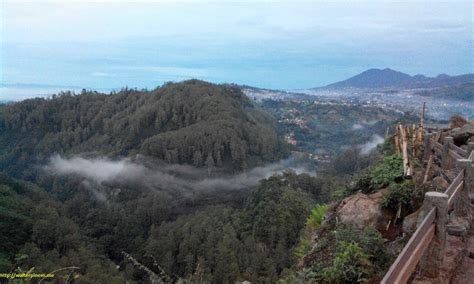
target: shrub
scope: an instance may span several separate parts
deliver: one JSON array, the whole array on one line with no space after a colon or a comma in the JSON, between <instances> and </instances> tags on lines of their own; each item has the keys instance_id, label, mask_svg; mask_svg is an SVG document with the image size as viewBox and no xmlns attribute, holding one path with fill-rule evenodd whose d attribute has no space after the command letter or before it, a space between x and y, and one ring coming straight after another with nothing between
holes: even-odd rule
<instances>
[{"instance_id":1,"label":"shrub","mask_svg":"<svg viewBox=\"0 0 474 284\"><path fill-rule=\"evenodd\" d=\"M395 148L394 139L390 138L386 139L385 139L384 143L379 146L382 153L386 155L393 154L395 150Z\"/></svg>"},{"instance_id":2,"label":"shrub","mask_svg":"<svg viewBox=\"0 0 474 284\"><path fill-rule=\"evenodd\" d=\"M412 195L414 188L413 182L407 181L399 184L394 183L389 186L389 192L384 198L382 203L382 207L393 210L398 210L398 208L407 209L411 206Z\"/></svg>"},{"instance_id":3,"label":"shrub","mask_svg":"<svg viewBox=\"0 0 474 284\"><path fill-rule=\"evenodd\" d=\"M403 160L401 156L395 155L390 155L392 156L387 156L383 158L382 162L378 164L370 171L369 176L371 180L371 188L375 190L382 188L388 185L395 180L395 178L399 177L403 175Z\"/></svg>"},{"instance_id":4,"label":"shrub","mask_svg":"<svg viewBox=\"0 0 474 284\"><path fill-rule=\"evenodd\" d=\"M309 251L311 247L310 245L310 241L309 237L306 234L301 237L297 246L294 253L296 257L300 259L304 257Z\"/></svg>"},{"instance_id":5,"label":"shrub","mask_svg":"<svg viewBox=\"0 0 474 284\"><path fill-rule=\"evenodd\" d=\"M338 243L337 250L338 251L332 261L331 265L321 270L318 276L322 282L329 283L358 283L365 279L371 274L372 266L369 257L357 243L342 241Z\"/></svg>"},{"instance_id":6,"label":"shrub","mask_svg":"<svg viewBox=\"0 0 474 284\"><path fill-rule=\"evenodd\" d=\"M337 201L342 199L348 196L351 193L346 189L348 188L343 187L339 187L331 193L331 200Z\"/></svg>"},{"instance_id":7,"label":"shrub","mask_svg":"<svg viewBox=\"0 0 474 284\"><path fill-rule=\"evenodd\" d=\"M334 232L334 239L338 241L343 241L357 243L369 257L369 260L381 271L387 268L390 264L391 256L386 249L384 245L384 241L382 235L374 227L370 226L363 229L360 229L354 226L351 225L347 226L339 226Z\"/></svg>"},{"instance_id":8,"label":"shrub","mask_svg":"<svg viewBox=\"0 0 474 284\"><path fill-rule=\"evenodd\" d=\"M324 205L317 204L311 211L309 216L306 221L306 230L301 236L298 244L295 249L294 253L298 258L302 258L311 248L310 237L311 233L321 224L327 211L330 206L323 204Z\"/></svg>"},{"instance_id":9,"label":"shrub","mask_svg":"<svg viewBox=\"0 0 474 284\"><path fill-rule=\"evenodd\" d=\"M452 128L456 128L464 126L467 122L467 120L461 116L459 115L453 115L449 120L451 129Z\"/></svg>"},{"instance_id":10,"label":"shrub","mask_svg":"<svg viewBox=\"0 0 474 284\"><path fill-rule=\"evenodd\" d=\"M304 263L305 268L284 279L291 283L356 283L368 278L379 277L383 275L390 264L392 256L388 252L384 245L383 239L380 233L372 227L368 227L361 229L351 225L335 225L330 223L326 223L319 228L324 233L320 233L315 246L311 248L307 258Z\"/></svg>"},{"instance_id":11,"label":"shrub","mask_svg":"<svg viewBox=\"0 0 474 284\"><path fill-rule=\"evenodd\" d=\"M329 207L328 205L321 205L317 204L311 211L310 215L306 221L306 225L311 231L317 228L317 226L321 224L327 211Z\"/></svg>"}]
</instances>

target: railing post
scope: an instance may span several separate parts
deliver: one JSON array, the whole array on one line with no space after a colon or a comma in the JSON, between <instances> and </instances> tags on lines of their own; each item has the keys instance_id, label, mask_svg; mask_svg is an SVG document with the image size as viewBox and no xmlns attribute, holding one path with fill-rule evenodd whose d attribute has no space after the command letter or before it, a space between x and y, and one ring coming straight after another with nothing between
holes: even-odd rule
<instances>
[{"instance_id":1,"label":"railing post","mask_svg":"<svg viewBox=\"0 0 474 284\"><path fill-rule=\"evenodd\" d=\"M420 274L425 277L436 278L439 274L439 269L443 261L446 238L447 210L448 212L448 195L438 192L426 192L424 200L421 210L420 218L418 220L418 224L419 226L423 219L433 207L436 207L435 232L435 236L426 251L426 252L420 260L419 264Z\"/></svg>"},{"instance_id":2,"label":"railing post","mask_svg":"<svg viewBox=\"0 0 474 284\"><path fill-rule=\"evenodd\" d=\"M443 140L443 150L441 158L441 167L442 169L446 169L449 168L449 144L454 143L454 141L453 137L445 137Z\"/></svg>"},{"instance_id":3,"label":"railing post","mask_svg":"<svg viewBox=\"0 0 474 284\"><path fill-rule=\"evenodd\" d=\"M431 153L431 147L432 147L431 143L431 139L433 135L432 133L426 133L424 137L424 151L423 160L428 160Z\"/></svg>"},{"instance_id":4,"label":"railing post","mask_svg":"<svg viewBox=\"0 0 474 284\"><path fill-rule=\"evenodd\" d=\"M459 197L458 202L455 202L455 207L454 211L457 216L468 217L470 220L471 214L470 203L470 199L469 194L473 187L473 173L472 160L466 159L457 159L456 162L456 167L459 172L464 170L464 185L462 189Z\"/></svg>"},{"instance_id":5,"label":"railing post","mask_svg":"<svg viewBox=\"0 0 474 284\"><path fill-rule=\"evenodd\" d=\"M468 144L467 153L467 157L471 156L470 155L474 150L474 142L469 142Z\"/></svg>"}]
</instances>

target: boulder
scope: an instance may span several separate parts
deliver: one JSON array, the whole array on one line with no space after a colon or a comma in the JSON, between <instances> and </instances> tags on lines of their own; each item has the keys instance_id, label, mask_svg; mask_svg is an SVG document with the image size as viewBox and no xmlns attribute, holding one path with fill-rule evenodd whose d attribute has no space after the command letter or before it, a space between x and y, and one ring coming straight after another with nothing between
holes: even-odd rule
<instances>
[{"instance_id":1,"label":"boulder","mask_svg":"<svg viewBox=\"0 0 474 284\"><path fill-rule=\"evenodd\" d=\"M435 191L440 192L444 192L449 186L449 184L443 177L439 176L437 177L435 177L432 181L432 185Z\"/></svg>"},{"instance_id":2,"label":"boulder","mask_svg":"<svg viewBox=\"0 0 474 284\"><path fill-rule=\"evenodd\" d=\"M371 225L378 229L384 228L387 220L384 216L381 205L386 189L369 195L360 192L346 198L341 202L336 210L339 222L346 224L351 224L356 226L359 228L364 228Z\"/></svg>"},{"instance_id":3,"label":"boulder","mask_svg":"<svg viewBox=\"0 0 474 284\"><path fill-rule=\"evenodd\" d=\"M467 144L467 142L471 140L469 139L474 136L474 124L470 123L469 123L467 124L466 124L460 128L456 128L454 129L450 132L450 136L452 136L456 145L462 145Z\"/></svg>"},{"instance_id":4,"label":"boulder","mask_svg":"<svg viewBox=\"0 0 474 284\"><path fill-rule=\"evenodd\" d=\"M415 183L416 184L420 184L422 183L424 178L425 170L424 168L417 168L419 169L415 169L413 175L413 179Z\"/></svg>"},{"instance_id":5,"label":"boulder","mask_svg":"<svg viewBox=\"0 0 474 284\"><path fill-rule=\"evenodd\" d=\"M420 208L422 204L424 199L425 193L430 191L434 191L434 189L431 183L426 183L416 187L412 194L412 202L413 208Z\"/></svg>"},{"instance_id":6,"label":"boulder","mask_svg":"<svg viewBox=\"0 0 474 284\"><path fill-rule=\"evenodd\" d=\"M460 225L448 225L446 226L447 232L448 234L454 236L462 236L466 235L467 231L465 227L466 226Z\"/></svg>"},{"instance_id":7,"label":"boulder","mask_svg":"<svg viewBox=\"0 0 474 284\"><path fill-rule=\"evenodd\" d=\"M420 213L421 209L418 210L411 214L406 216L403 220L402 229L403 227L403 232L410 235L414 233L416 229L417 225L417 220Z\"/></svg>"}]
</instances>

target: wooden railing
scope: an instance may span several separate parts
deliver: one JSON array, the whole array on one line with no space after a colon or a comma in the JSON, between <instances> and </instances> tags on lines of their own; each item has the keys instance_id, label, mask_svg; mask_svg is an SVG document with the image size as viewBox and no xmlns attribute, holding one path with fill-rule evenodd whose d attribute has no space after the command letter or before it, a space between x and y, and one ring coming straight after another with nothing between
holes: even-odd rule
<instances>
[{"instance_id":1,"label":"wooden railing","mask_svg":"<svg viewBox=\"0 0 474 284\"><path fill-rule=\"evenodd\" d=\"M443 253L446 237L446 223L448 212L454 209L455 214L462 216L470 213L469 207L470 205L469 190L474 187L473 181L474 177L473 163L474 157L474 143L469 143L467 151L453 144L453 137L447 137L443 139L443 144L439 143L440 133L436 134L427 134L427 138L425 144L425 150L429 154L427 175L434 155L441 161L441 174L446 177L449 175L445 172L449 167L452 159L456 160L456 170L457 174L444 193L432 192L427 192L421 209L421 213L424 217L411 237L386 274L381 283L387 284L408 282L423 256L425 256L424 267L420 267L420 273L423 274L423 270L429 265L438 266L442 261ZM435 245L439 246L433 250L428 249L431 245ZM428 255L427 251L435 255Z\"/></svg>"}]
</instances>

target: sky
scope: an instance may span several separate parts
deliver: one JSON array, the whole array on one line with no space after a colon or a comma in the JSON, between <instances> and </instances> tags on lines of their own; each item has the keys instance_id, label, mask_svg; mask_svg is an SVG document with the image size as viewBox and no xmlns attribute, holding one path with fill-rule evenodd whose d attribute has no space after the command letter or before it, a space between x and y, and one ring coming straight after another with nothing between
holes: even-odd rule
<instances>
[{"instance_id":1,"label":"sky","mask_svg":"<svg viewBox=\"0 0 474 284\"><path fill-rule=\"evenodd\" d=\"M118 88L122 87L153 88L166 82L196 78L218 83L234 83L266 88L293 90L320 86L342 80L370 68L392 68L412 75L421 74L432 76L442 73L453 75L473 72L473 18L473 3L469 1L455 1L443 2L414 0L410 1L258 1L189 1L153 0L132 2L105 0L90 1L2 0L0 6L0 76L3 87L19 84L84 87L98 89ZM0 99L12 99L2 92Z\"/></svg>"}]
</instances>

